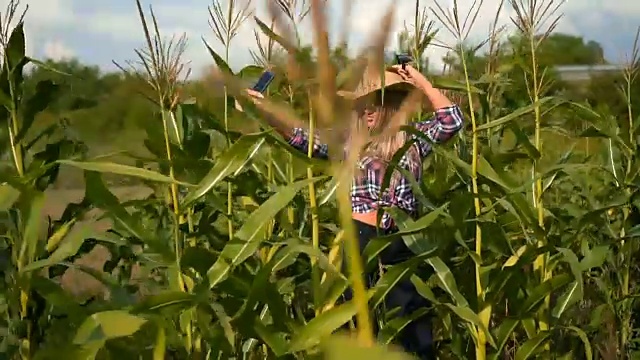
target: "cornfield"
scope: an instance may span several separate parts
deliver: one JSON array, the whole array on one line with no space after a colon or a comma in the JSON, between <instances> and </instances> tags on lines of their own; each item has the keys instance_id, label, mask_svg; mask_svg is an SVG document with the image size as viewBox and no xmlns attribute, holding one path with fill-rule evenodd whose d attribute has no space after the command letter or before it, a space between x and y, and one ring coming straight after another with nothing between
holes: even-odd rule
<instances>
[{"instance_id":1,"label":"cornfield","mask_svg":"<svg viewBox=\"0 0 640 360\"><path fill-rule=\"evenodd\" d=\"M524 44L520 53L506 56L499 45L503 30L496 21L486 42L490 57L482 76L470 77L467 37L483 1L475 1L468 14L462 14L455 0L452 6L415 4L415 17L402 45L418 60L440 32L449 32L459 42L450 47L458 70L431 77L434 84L458 99L466 115L466 130L450 144L434 147L436 153L424 164L426 177L413 185L420 202L420 217L414 220L390 208L401 232L372 241L363 254L354 253L356 238L350 219L349 188L354 159L324 161L296 151L263 121L269 115L288 127L305 127L320 134L333 150L341 148L336 136L350 106L335 95L338 90L356 86L367 58L380 65L391 36L394 8L390 8L363 53L341 64L335 62L328 39L326 1L269 0L270 19L255 18L249 4L215 2L209 9L212 31L226 50L220 54L207 42L224 107L211 111L181 92L189 74L183 58L186 37L165 39L155 18L136 0L146 46L135 50L136 59L121 69L140 79L158 112L144 145L153 156L133 158L137 166L108 161L108 156L88 157L85 144L64 134L63 123L42 131L33 126L37 115L56 98L57 84L42 80L31 98L22 95L25 66L43 64L25 54L24 16L17 1L12 0L2 17L0 95L2 169L0 173L0 312L0 354L2 359L391 359L412 358L394 345L400 331L418 315L434 314L438 359L632 359L637 353L638 266L640 226L640 162L637 156L638 115L632 113L631 85L638 73L638 51L635 46L620 89L630 109L624 120L584 104L545 94L549 81L536 59L537 47L555 28L562 8L552 0L503 0L497 12L512 10L514 27ZM84 198L67 206L61 217L43 224L44 194L66 166L84 171ZM381 305L390 288L403 279L409 279L432 305L406 317L392 317L394 311ZM416 256L386 269L373 288L364 289L363 269L377 266L376 255L393 241L404 241ZM229 64L229 51L242 23L256 23L255 64L234 73ZM84 272L101 283L106 291L89 299L74 297L59 279L69 270ZM150 189L150 195L135 201L120 200L103 180L105 174L134 178ZM278 75L265 101L257 107L242 90L267 67ZM100 272L75 261L99 245L107 248L111 256ZM528 96L517 104L505 101L515 75L526 79ZM297 25L308 16L313 24L313 54L302 46ZM342 248L355 259L348 276L340 272ZM352 336L336 330L355 316L360 320ZM238 132L230 125L242 121L260 125L255 132ZM335 304L346 287L354 288L354 301ZM370 313L377 312L381 332L373 338ZM97 231L92 223L105 218L112 224L107 231ZM581 123L580 132L563 127L568 122ZM345 18L349 15L349 1L345 1ZM416 117L429 115L424 108Z\"/></svg>"}]
</instances>

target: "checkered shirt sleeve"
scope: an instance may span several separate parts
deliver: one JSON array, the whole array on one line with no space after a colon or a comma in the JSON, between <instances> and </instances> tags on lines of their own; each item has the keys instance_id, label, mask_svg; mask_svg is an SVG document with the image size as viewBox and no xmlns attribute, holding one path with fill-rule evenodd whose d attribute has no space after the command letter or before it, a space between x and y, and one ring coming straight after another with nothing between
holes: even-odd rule
<instances>
[{"instance_id":1,"label":"checkered shirt sleeve","mask_svg":"<svg viewBox=\"0 0 640 360\"><path fill-rule=\"evenodd\" d=\"M287 140L289 144L298 150L305 153L308 151L309 141L309 135L307 130L300 128L293 128L291 134ZM316 157L326 159L329 157L327 144L321 143L317 134L314 138L313 151L313 156Z\"/></svg>"},{"instance_id":2,"label":"checkered shirt sleeve","mask_svg":"<svg viewBox=\"0 0 640 360\"><path fill-rule=\"evenodd\" d=\"M452 106L441 108L435 111L434 117L426 121L414 123L415 128L419 131L427 135L430 142L421 137L417 137L417 142L420 152L421 157L425 158L431 153L432 149L431 143L443 143L449 140L461 130L464 124L462 111L457 104Z\"/></svg>"},{"instance_id":3,"label":"checkered shirt sleeve","mask_svg":"<svg viewBox=\"0 0 640 360\"><path fill-rule=\"evenodd\" d=\"M403 156L398 165L402 168L408 170L409 174L415 178L413 179L409 179L405 176L401 176L398 182L393 190L395 195L398 207L411 213L419 207L411 185L411 180L416 181L415 176L422 173L422 162L418 160L409 158L411 156Z\"/></svg>"}]
</instances>

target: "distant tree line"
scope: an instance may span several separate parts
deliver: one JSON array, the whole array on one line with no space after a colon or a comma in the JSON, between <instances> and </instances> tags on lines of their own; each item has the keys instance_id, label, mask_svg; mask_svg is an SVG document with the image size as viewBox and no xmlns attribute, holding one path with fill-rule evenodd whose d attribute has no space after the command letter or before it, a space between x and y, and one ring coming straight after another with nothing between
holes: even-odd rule
<instances>
[{"instance_id":1,"label":"distant tree line","mask_svg":"<svg viewBox=\"0 0 640 360\"><path fill-rule=\"evenodd\" d=\"M27 93L34 90L37 83L45 79L51 79L61 87L54 105L38 116L38 126L44 127L50 122L66 119L72 129L97 151L122 147L141 146L145 127L160 125L154 118L154 106L140 92L146 89L139 79L120 72L102 72L98 67L82 63L75 59L62 61L46 60L47 66L71 75L67 76L43 67L36 67L28 73L25 85ZM586 42L580 37L557 33L547 38L536 55L541 67L546 69L546 76L549 80L548 93L563 94L575 100L588 102L592 105L608 107L612 115L623 118L627 116L626 104L616 87L626 84L622 74L607 74L595 77L589 84L568 84L561 81L553 71L553 65L590 65L607 63L601 45L592 41ZM213 108L222 104L220 86L216 87L206 71L201 78L191 79L185 88L185 93L197 94L199 101ZM514 105L528 102L525 80L521 71L515 68L508 78L513 83L508 94L504 94L505 101ZM470 78L478 78L483 75L490 57L469 46L467 55ZM522 56L526 51L526 45L519 38L508 38L499 56ZM345 48L340 47L334 50L335 65L344 66L349 61ZM461 71L458 58L453 54L443 59L452 72ZM636 94L640 93L640 82L636 81L633 85ZM311 47L305 51L307 57L312 58ZM281 54L274 61L285 61Z\"/></svg>"}]
</instances>

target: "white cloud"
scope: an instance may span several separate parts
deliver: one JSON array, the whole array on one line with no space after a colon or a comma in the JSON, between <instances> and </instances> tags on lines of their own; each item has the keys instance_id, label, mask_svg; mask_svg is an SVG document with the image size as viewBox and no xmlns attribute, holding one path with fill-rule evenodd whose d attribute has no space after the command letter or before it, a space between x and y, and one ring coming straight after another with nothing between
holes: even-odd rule
<instances>
[{"instance_id":1,"label":"white cloud","mask_svg":"<svg viewBox=\"0 0 640 360\"><path fill-rule=\"evenodd\" d=\"M604 10L612 12L616 14L625 15L640 15L640 2L627 0L619 1L616 2L607 0L565 0L563 7L563 11L566 13L588 9L597 14L598 11L602 11Z\"/></svg>"},{"instance_id":2,"label":"white cloud","mask_svg":"<svg viewBox=\"0 0 640 360\"><path fill-rule=\"evenodd\" d=\"M144 37L134 4L125 10L104 5L92 13L75 16L72 0L46 0L46 6L44 0L23 0L30 4L27 25L28 53L34 52L33 43L45 44L52 36L64 40L61 36L49 30L55 28L65 28L107 36L124 47L130 47L131 58L135 57L133 49L144 44ZM185 58L191 61L193 70L198 73L203 66L213 63L202 42L203 37L218 53L224 53L224 48L215 38L208 24L209 16L207 5L212 3L180 2L165 0L144 0L145 5L152 4L163 35L168 36L186 33L189 40ZM411 31L415 8L415 0L354 0L351 15L347 21L350 28L350 49L356 51L363 46L368 38L380 29L381 21L390 5L394 7L395 19L389 48L395 47L396 35L406 24ZM578 34L577 30L585 21L595 25L602 20L603 12L627 16L640 15L640 2L627 0L619 2L603 0L566 0L560 10L566 14L559 23L558 31ZM252 61L248 51L256 48L254 33L257 27L251 16L242 27L232 43L230 51L230 63L236 69ZM469 40L478 42L486 38L500 0L485 0L469 36ZM343 23L343 0L329 0L329 10L327 17L330 21L331 38L337 37ZM447 32L431 11L427 9L428 19L433 19L440 30L437 37L438 42L450 45L456 44L455 36ZM302 41L307 44L312 43L313 35L309 15L299 29ZM514 14L507 0L498 23L513 29L510 18ZM426 53L437 67L447 50L432 46ZM266 10L266 0L253 0L256 16L266 21L269 17ZM462 20L473 2L472 0L458 0ZM442 6L450 10L453 5L453 0L439 0ZM419 6L435 8L435 2L422 0ZM49 52L56 48L53 43L48 45ZM100 46L100 44L84 44L81 46ZM226 8L226 0L222 0L222 7ZM121 62L126 59L114 59Z\"/></svg>"},{"instance_id":3,"label":"white cloud","mask_svg":"<svg viewBox=\"0 0 640 360\"><path fill-rule=\"evenodd\" d=\"M69 47L59 40L55 40L49 41L45 44L43 51L46 57L57 61L65 59L69 59L75 56L75 52Z\"/></svg>"},{"instance_id":4,"label":"white cloud","mask_svg":"<svg viewBox=\"0 0 640 360\"><path fill-rule=\"evenodd\" d=\"M104 10L83 17L77 20L79 27L87 31L109 37L117 41L128 42L139 38L141 41L143 38L141 24L137 16L137 12L133 11L125 12L120 12L108 10Z\"/></svg>"},{"instance_id":5,"label":"white cloud","mask_svg":"<svg viewBox=\"0 0 640 360\"><path fill-rule=\"evenodd\" d=\"M181 5L177 3L169 4L156 1L151 3L159 25L161 36L166 39L186 35L188 42L184 57L190 62L194 72L199 72L203 66L213 63L202 41L203 37L211 47L221 54L224 54L224 50L214 36L209 24L209 14L206 5L196 7L187 3ZM106 9L85 17L82 21L83 27L88 31L109 37L131 47L131 57L135 56L133 49L146 46L141 22L135 10L125 12ZM248 48L254 45L253 29L244 25L234 39L230 53L231 63L239 61L246 62L250 60ZM153 32L152 20L149 11L145 9L147 24ZM253 21L250 17L247 21Z\"/></svg>"},{"instance_id":6,"label":"white cloud","mask_svg":"<svg viewBox=\"0 0 640 360\"><path fill-rule=\"evenodd\" d=\"M70 0L46 0L46 2L41 0L29 0L21 2L29 6L28 15L28 21L36 26L43 27L62 24L69 23L74 19L72 1Z\"/></svg>"},{"instance_id":7,"label":"white cloud","mask_svg":"<svg viewBox=\"0 0 640 360\"><path fill-rule=\"evenodd\" d=\"M20 11L28 6L28 10L25 20L26 54L33 56L37 48L36 44L45 42L50 34L48 30L55 26L66 25L71 25L73 21L73 9L71 0L46 0L46 6L42 0L24 0L21 2L22 8ZM4 10L4 6L0 9Z\"/></svg>"}]
</instances>

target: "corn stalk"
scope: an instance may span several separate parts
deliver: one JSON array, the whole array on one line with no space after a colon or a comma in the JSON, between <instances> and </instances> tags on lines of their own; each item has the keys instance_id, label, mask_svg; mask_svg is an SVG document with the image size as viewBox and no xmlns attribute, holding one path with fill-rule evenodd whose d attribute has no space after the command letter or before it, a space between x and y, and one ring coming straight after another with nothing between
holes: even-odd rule
<instances>
[{"instance_id":1,"label":"corn stalk","mask_svg":"<svg viewBox=\"0 0 640 360\"><path fill-rule=\"evenodd\" d=\"M243 6L237 7L237 0L227 0L227 8L224 12L221 0L214 0L213 5L209 7L209 12L210 18L209 23L217 40L225 47L224 58L225 63L229 64L229 59L231 44L233 40L237 35L243 23L251 16L252 12L250 8L252 0L245 1ZM227 210L228 232L229 241L233 239L234 230L233 217L233 196L232 185L229 181L227 184ZM231 145L231 140L229 136L229 115L228 100L229 96L227 87L225 85L223 89L224 95L224 125L227 147L228 149Z\"/></svg>"},{"instance_id":2,"label":"corn stalk","mask_svg":"<svg viewBox=\"0 0 640 360\"><path fill-rule=\"evenodd\" d=\"M192 281L184 275L181 263L182 254L185 246L185 237L180 231L180 225L187 223L190 229L194 228L191 218L192 209L181 209L180 202L180 190L176 177L176 171L173 164L172 144L181 148L183 139L175 112L180 100L180 86L189 76L190 70L182 59L186 49L187 39L185 34L171 37L167 42L161 35L157 19L152 7L149 7L151 22L151 27L148 23L140 0L136 0L137 9L146 43L144 48L136 50L137 61L127 61L128 69L116 63L119 68L126 74L131 74L146 83L156 99L150 98L160 108L167 164L169 164L169 176L172 181L169 185L169 201L173 216L173 244L175 255L175 275L179 292L190 292L192 288ZM190 323L184 329L186 334L185 345L189 353L198 342L194 340L194 325ZM193 246L196 240L191 240Z\"/></svg>"},{"instance_id":3,"label":"corn stalk","mask_svg":"<svg viewBox=\"0 0 640 360\"><path fill-rule=\"evenodd\" d=\"M640 57L640 26L636 33L630 57L623 72L624 82L620 87L621 93L624 97L627 109L629 138L628 140L631 149L637 149L637 138L635 133L632 100L633 97L632 86L638 78L640 71L639 65ZM631 294L631 285L632 251L631 247L635 241L628 241L624 240L627 236L624 225L620 232L621 241L620 245L622 258L623 256L621 299L628 299ZM628 305L630 301L625 301L625 305L622 306L622 310L620 335L618 349L622 354L622 358L626 358L631 329L632 311L632 307ZM635 154L629 154L627 160L625 178L629 177L633 170ZM632 207L627 205L622 209L624 224L628 221ZM631 195L630 189L626 186L624 190L628 197Z\"/></svg>"},{"instance_id":4,"label":"corn stalk","mask_svg":"<svg viewBox=\"0 0 640 360\"><path fill-rule=\"evenodd\" d=\"M467 96L468 98L472 132L472 156L471 170L472 192L474 199L474 207L475 215L478 219L482 214L482 208L478 184L479 143L478 122L474 109L474 100L467 60L467 55L464 44L483 4L483 1L475 2L466 15L464 22L460 22L458 1L454 0L452 11L448 11L436 1L436 8L431 10L449 32L456 38L458 45L456 51L462 66ZM479 307L478 315L483 326L489 330L492 309L492 305L485 300L485 290L488 284L483 284L481 279L482 249L482 231L479 223L475 224L475 252L481 264L475 264L475 282L477 302ZM476 327L476 336L477 340L475 352L476 359L483 360L487 359L487 335L480 327Z\"/></svg>"},{"instance_id":5,"label":"corn stalk","mask_svg":"<svg viewBox=\"0 0 640 360\"><path fill-rule=\"evenodd\" d=\"M537 56L537 51L540 45L555 29L562 15L555 15L561 3L556 4L554 0L511 0L510 2L516 15L511 19L528 45L530 75L531 79L528 89L534 110L534 121L535 125L534 140L534 145L538 152L542 154L542 110L540 104L540 100L544 90L544 70L541 74ZM532 198L537 214L538 225L541 229L545 229L544 218L543 187L543 180L539 175L540 159L535 159L532 165L532 177L536 179L533 186ZM541 283L550 279L552 275L551 269L548 268L549 254L545 253L539 255L534 262L533 267L538 276ZM549 312L550 300L550 295L546 295L544 305L540 312L540 317L538 321L540 331L546 331L550 329L550 316ZM538 238L537 247L544 247L547 243L546 238Z\"/></svg>"}]
</instances>

